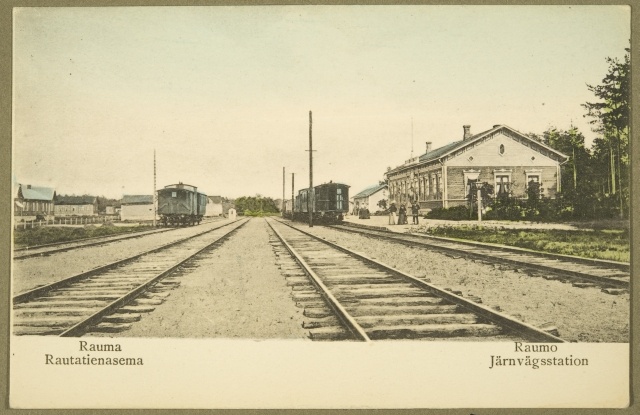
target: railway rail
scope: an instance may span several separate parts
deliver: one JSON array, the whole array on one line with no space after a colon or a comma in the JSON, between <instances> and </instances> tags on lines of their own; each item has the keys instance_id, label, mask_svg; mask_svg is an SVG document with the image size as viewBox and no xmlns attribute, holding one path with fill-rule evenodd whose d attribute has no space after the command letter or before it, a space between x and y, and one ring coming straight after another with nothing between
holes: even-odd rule
<instances>
[{"instance_id":1,"label":"railway rail","mask_svg":"<svg viewBox=\"0 0 640 415\"><path fill-rule=\"evenodd\" d=\"M570 281L580 281L573 283L582 287L595 285L608 288L629 290L630 264L624 263L541 252L520 248L466 241L455 240L447 238L424 235L401 234L385 230L377 230L341 225L331 226L340 231L354 233L365 236L386 241L391 241L415 247L420 247L439 252L455 257L467 258L517 269L540 275L548 279L566 279Z\"/></svg>"},{"instance_id":2,"label":"railway rail","mask_svg":"<svg viewBox=\"0 0 640 415\"><path fill-rule=\"evenodd\" d=\"M115 332L127 329L134 322L140 320L142 313L151 311L169 295L167 291L179 285L179 281L171 280L170 274L195 256L221 242L247 223L247 219L234 221L164 245L160 247L97 268L20 294L13 297L13 334L18 335L58 335L62 337L78 337L90 331Z\"/></svg>"},{"instance_id":3,"label":"railway rail","mask_svg":"<svg viewBox=\"0 0 640 415\"><path fill-rule=\"evenodd\" d=\"M96 237L86 238L74 240L40 245L14 249L14 254L13 259L17 260L40 256L44 256L56 253L68 251L76 249L94 246L130 239L143 237L149 235L160 233L179 228L164 228L160 229L116 235Z\"/></svg>"},{"instance_id":4,"label":"railway rail","mask_svg":"<svg viewBox=\"0 0 640 415\"><path fill-rule=\"evenodd\" d=\"M380 262L303 231L279 220L266 219L274 233L271 242L288 284L292 286L293 297L297 304L305 309L304 315L312 320L305 323L313 340L333 340L346 339L364 341L391 339L444 338L451 340L515 340L537 342L565 342L561 338L448 291L439 288L425 281L390 267Z\"/></svg>"}]
</instances>

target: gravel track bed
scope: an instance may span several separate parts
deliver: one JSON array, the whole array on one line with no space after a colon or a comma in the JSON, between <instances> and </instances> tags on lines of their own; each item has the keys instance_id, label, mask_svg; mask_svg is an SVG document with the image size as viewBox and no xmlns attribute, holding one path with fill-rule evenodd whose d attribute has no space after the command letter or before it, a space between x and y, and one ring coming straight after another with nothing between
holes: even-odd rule
<instances>
[{"instance_id":1,"label":"gravel track bed","mask_svg":"<svg viewBox=\"0 0 640 415\"><path fill-rule=\"evenodd\" d=\"M12 295L16 295L41 285L45 285L95 268L163 245L182 238L210 229L228 221L229 220L205 223L198 226L187 227L157 234L148 235L138 238L114 242L108 244L76 249L69 251L57 253L47 256L35 257L13 261L12 280Z\"/></svg>"},{"instance_id":2,"label":"gravel track bed","mask_svg":"<svg viewBox=\"0 0 640 415\"><path fill-rule=\"evenodd\" d=\"M301 308L297 308L291 297L291 289L275 263L275 256L269 243L266 221L254 218L220 246L192 261L182 270L171 276L170 280L179 281L180 285L171 291L165 302L150 313L142 314L142 319L129 330L113 334L91 334L91 336L126 337L228 338L273 339L308 339L308 331L302 328L303 316Z\"/></svg>"},{"instance_id":3,"label":"gravel track bed","mask_svg":"<svg viewBox=\"0 0 640 415\"><path fill-rule=\"evenodd\" d=\"M500 311L535 326L551 323L557 327L561 338L568 341L591 342L629 342L629 320L630 298L628 293L615 296L603 293L599 288L577 288L568 283L530 276L507 268L463 259L456 259L421 248L413 248L391 242L384 242L319 226L310 228L306 225L295 224L301 229L332 241L417 277L426 276L437 287L461 291L465 297L472 295L482 298L482 304L492 307L500 306Z\"/></svg>"}]
</instances>

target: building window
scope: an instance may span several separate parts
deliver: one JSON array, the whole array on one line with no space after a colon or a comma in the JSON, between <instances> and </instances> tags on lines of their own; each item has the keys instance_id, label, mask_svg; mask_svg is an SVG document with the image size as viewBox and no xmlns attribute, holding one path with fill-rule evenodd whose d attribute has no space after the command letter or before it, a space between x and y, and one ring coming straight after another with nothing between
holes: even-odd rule
<instances>
[{"instance_id":1,"label":"building window","mask_svg":"<svg viewBox=\"0 0 640 415\"><path fill-rule=\"evenodd\" d=\"M496 195L507 195L510 189L510 176L508 175L504 175L500 174L495 176L495 185Z\"/></svg>"},{"instance_id":2,"label":"building window","mask_svg":"<svg viewBox=\"0 0 640 415\"><path fill-rule=\"evenodd\" d=\"M474 187L474 184L478 182L479 178L480 170L464 170L463 173L463 177L465 189L465 197L468 198L470 194Z\"/></svg>"},{"instance_id":3,"label":"building window","mask_svg":"<svg viewBox=\"0 0 640 415\"><path fill-rule=\"evenodd\" d=\"M525 170L525 189L529 189L530 183L536 183L538 187L538 192L542 192L542 170L538 169L534 169L532 170Z\"/></svg>"},{"instance_id":4,"label":"building window","mask_svg":"<svg viewBox=\"0 0 640 415\"><path fill-rule=\"evenodd\" d=\"M502 156L503 155L505 151L505 147L504 144L500 144L499 148L499 152Z\"/></svg>"},{"instance_id":5,"label":"building window","mask_svg":"<svg viewBox=\"0 0 640 415\"><path fill-rule=\"evenodd\" d=\"M175 197L173 198L177 197L177 192L172 192L172 197Z\"/></svg>"},{"instance_id":6,"label":"building window","mask_svg":"<svg viewBox=\"0 0 640 415\"><path fill-rule=\"evenodd\" d=\"M336 207L338 210L342 210L343 208L343 196L341 190L343 189L338 188L337 190L336 203Z\"/></svg>"}]
</instances>

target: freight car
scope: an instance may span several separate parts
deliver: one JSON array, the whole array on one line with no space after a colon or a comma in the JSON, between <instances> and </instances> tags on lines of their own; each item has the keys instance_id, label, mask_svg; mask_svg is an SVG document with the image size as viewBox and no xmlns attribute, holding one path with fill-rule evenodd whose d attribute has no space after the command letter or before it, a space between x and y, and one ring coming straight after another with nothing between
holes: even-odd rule
<instances>
[{"instance_id":1,"label":"freight car","mask_svg":"<svg viewBox=\"0 0 640 415\"><path fill-rule=\"evenodd\" d=\"M293 211L291 211L291 203L286 204L285 216L294 220L298 221L309 222L309 209L311 209L313 216L313 222L320 224L332 224L341 222L348 211L349 207L348 203L349 197L348 192L349 186L345 184L329 182L314 187L311 192L306 188L299 191L293 206Z\"/></svg>"},{"instance_id":2,"label":"freight car","mask_svg":"<svg viewBox=\"0 0 640 415\"><path fill-rule=\"evenodd\" d=\"M158 199L158 212L161 222L164 226L185 225L190 225L199 224L206 210L207 199L206 195L197 191L197 187L181 183L169 185L157 191Z\"/></svg>"}]
</instances>

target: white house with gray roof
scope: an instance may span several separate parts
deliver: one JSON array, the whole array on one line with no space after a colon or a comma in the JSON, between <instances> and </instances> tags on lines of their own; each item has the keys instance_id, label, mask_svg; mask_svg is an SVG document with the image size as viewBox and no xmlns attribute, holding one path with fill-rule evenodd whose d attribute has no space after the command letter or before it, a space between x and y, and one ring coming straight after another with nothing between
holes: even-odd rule
<instances>
[{"instance_id":1,"label":"white house with gray roof","mask_svg":"<svg viewBox=\"0 0 640 415\"><path fill-rule=\"evenodd\" d=\"M387 183L382 183L371 186L363 190L352 197L352 213L356 215L360 208L366 206L368 210L372 213L383 210L378 204L382 200L387 200Z\"/></svg>"},{"instance_id":2,"label":"white house with gray roof","mask_svg":"<svg viewBox=\"0 0 640 415\"><path fill-rule=\"evenodd\" d=\"M426 152L422 155L408 160L403 164L386 172L385 176L388 181L390 199L397 203L407 203L417 200L422 209L445 208L466 204L471 182L488 183L494 186L495 195L506 192L515 197L526 197L526 185L532 181L540 183L544 197L554 198L560 189L561 177L561 165L568 160L567 156L548 146L505 125L494 125L491 129L475 135L471 134L469 125L464 125L462 139L433 150L430 142L426 142Z\"/></svg>"},{"instance_id":3,"label":"white house with gray roof","mask_svg":"<svg viewBox=\"0 0 640 415\"><path fill-rule=\"evenodd\" d=\"M124 221L152 221L154 218L155 209L154 208L154 199L153 195L124 195L121 202L120 219Z\"/></svg>"}]
</instances>

